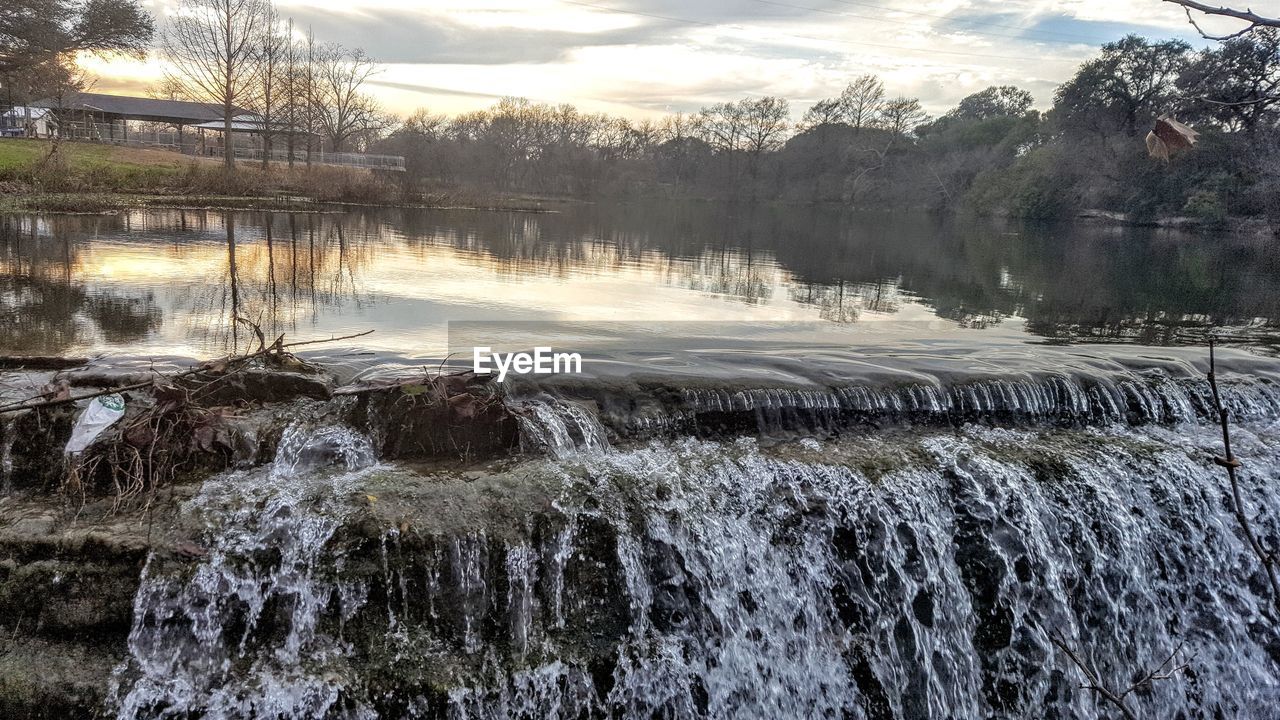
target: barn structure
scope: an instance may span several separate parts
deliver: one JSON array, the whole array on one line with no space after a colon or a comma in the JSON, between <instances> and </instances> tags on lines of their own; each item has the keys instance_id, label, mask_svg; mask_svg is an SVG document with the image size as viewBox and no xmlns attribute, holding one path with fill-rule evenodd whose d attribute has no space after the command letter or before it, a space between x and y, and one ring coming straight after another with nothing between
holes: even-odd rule
<instances>
[{"instance_id":1,"label":"barn structure","mask_svg":"<svg viewBox=\"0 0 1280 720\"><path fill-rule=\"evenodd\" d=\"M238 158L283 162L351 166L382 170L405 171L403 156L327 152L319 135L275 120L268 121L240 107L233 108L231 134L227 134L222 107L205 103L80 92L72 92L58 98L50 98L32 103L32 107L46 110L53 133L67 139L136 145L173 150L186 154L219 157L229 150Z\"/></svg>"},{"instance_id":2,"label":"barn structure","mask_svg":"<svg viewBox=\"0 0 1280 720\"><path fill-rule=\"evenodd\" d=\"M33 103L34 107L47 108L58 117L59 131L64 137L111 142L130 142L131 122L136 141L149 136L156 136L162 129L173 128L169 143L159 142L155 144L172 144L179 148L196 143L196 138L183 132L186 127L223 119L221 108L197 102L111 95L97 93L73 92L63 97L46 99Z\"/></svg>"}]
</instances>

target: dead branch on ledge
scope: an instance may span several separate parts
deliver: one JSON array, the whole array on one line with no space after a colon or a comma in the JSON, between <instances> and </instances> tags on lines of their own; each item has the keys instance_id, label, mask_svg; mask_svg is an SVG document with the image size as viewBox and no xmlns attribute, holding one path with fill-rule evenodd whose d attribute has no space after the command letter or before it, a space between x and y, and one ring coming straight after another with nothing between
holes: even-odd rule
<instances>
[{"instance_id":1,"label":"dead branch on ledge","mask_svg":"<svg viewBox=\"0 0 1280 720\"><path fill-rule=\"evenodd\" d=\"M1263 547L1254 530L1248 514L1245 509L1237 471L1242 464L1233 456L1229 428L1229 412L1222 404L1216 377L1215 352L1215 341L1210 337L1209 344L1209 370L1208 375L1215 412L1221 427L1225 455L1213 458L1215 463L1225 469L1229 479L1232 501L1232 510L1251 550L1256 555L1266 574L1272 593L1272 603L1280 612L1280 578L1277 574L1277 557L1273 552Z\"/></svg>"},{"instance_id":2,"label":"dead branch on ledge","mask_svg":"<svg viewBox=\"0 0 1280 720\"><path fill-rule=\"evenodd\" d=\"M1174 650L1159 666L1147 672L1129 687L1121 691L1110 689L1101 681L1099 673L1082 659L1067 643L1065 638L1055 629L1050 635L1051 642L1065 653L1086 678L1086 682L1080 685L1081 689L1095 693L1114 706L1129 720L1137 720L1137 716L1125 701L1127 697L1138 690L1150 687L1157 681L1172 679L1187 668L1189 663L1174 664L1185 644L1180 642Z\"/></svg>"},{"instance_id":3,"label":"dead branch on ledge","mask_svg":"<svg viewBox=\"0 0 1280 720\"><path fill-rule=\"evenodd\" d=\"M183 378L202 373L213 373L220 374L237 369L256 359L271 358L280 361L292 358L289 349L314 344L334 342L371 335L373 330L344 336L285 343L283 334L268 346L261 331L257 329L259 348L249 353L212 360L183 371L167 374L157 372L154 378L147 381L108 388L89 393L72 395L63 387L55 388L12 404L0 406L0 415L20 411L46 408L68 404L105 395L149 388L163 382ZM238 321L245 322L256 328L251 322L237 317Z\"/></svg>"}]
</instances>

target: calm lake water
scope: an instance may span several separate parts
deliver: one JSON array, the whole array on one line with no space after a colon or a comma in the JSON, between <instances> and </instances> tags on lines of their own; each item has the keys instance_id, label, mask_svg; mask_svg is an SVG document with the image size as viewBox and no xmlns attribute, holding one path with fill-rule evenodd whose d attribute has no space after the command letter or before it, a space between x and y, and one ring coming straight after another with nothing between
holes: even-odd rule
<instances>
[{"instance_id":1,"label":"calm lake water","mask_svg":"<svg viewBox=\"0 0 1280 720\"><path fill-rule=\"evenodd\" d=\"M743 327L798 323L836 339L858 336L867 342L909 343L937 339L967 344L1121 342L1149 345L1200 344L1207 327L1225 326L1254 347L1273 347L1280 311L1280 253L1261 240L1084 225L1033 226L805 208L662 204L587 206L546 214L471 211L371 210L332 215L195 211L133 211L114 216L0 216L0 353L207 357L247 345L250 333L236 316L258 323L267 335L299 339L375 331L344 346L384 357L430 359L446 353L446 321L527 320L652 323L692 321L739 323L724 332L739 336Z\"/></svg>"}]
</instances>

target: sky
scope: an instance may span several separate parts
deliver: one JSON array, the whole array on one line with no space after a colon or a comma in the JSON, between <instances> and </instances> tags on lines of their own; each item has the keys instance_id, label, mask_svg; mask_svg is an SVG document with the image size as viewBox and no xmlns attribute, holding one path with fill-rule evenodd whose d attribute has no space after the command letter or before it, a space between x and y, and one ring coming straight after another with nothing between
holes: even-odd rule
<instances>
[{"instance_id":1,"label":"sky","mask_svg":"<svg viewBox=\"0 0 1280 720\"><path fill-rule=\"evenodd\" d=\"M931 114L941 114L963 97L993 84L1013 84L1031 91L1042 109L1051 103L1053 90L1102 44L1132 32L1155 38L1177 37L1204 46L1179 7L1156 0L498 0L277 0L278 11L301 28L311 27L319 40L363 48L381 64L368 89L387 110L404 115L419 108L449 114L484 108L507 94L640 119L746 97L777 95L789 98L795 119L817 100L836 95L851 78L867 72L882 76L889 94L917 97ZM139 94L160 75L164 58L154 55L147 60L86 58L85 63L98 77L96 91ZM175 0L143 0L161 24ZM1224 20L1202 23L1208 31L1234 28Z\"/></svg>"}]
</instances>

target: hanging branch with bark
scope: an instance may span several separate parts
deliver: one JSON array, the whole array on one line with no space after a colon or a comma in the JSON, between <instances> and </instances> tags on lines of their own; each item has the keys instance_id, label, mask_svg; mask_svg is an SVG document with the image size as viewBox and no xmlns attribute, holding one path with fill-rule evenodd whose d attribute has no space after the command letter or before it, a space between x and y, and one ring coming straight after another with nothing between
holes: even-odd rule
<instances>
[{"instance_id":1,"label":"hanging branch with bark","mask_svg":"<svg viewBox=\"0 0 1280 720\"><path fill-rule=\"evenodd\" d=\"M1258 559L1266 575L1272 594L1272 603L1280 613L1280 577L1277 573L1277 558L1274 552L1263 547L1255 531L1244 503L1238 475L1241 464L1232 451L1229 423L1229 411L1223 406L1216 377L1215 342L1210 338L1209 347L1209 369L1208 376L1215 413L1220 424L1223 439L1224 455L1213 457L1215 463L1226 470L1230 484L1232 510L1250 548Z\"/></svg>"},{"instance_id":2,"label":"hanging branch with bark","mask_svg":"<svg viewBox=\"0 0 1280 720\"><path fill-rule=\"evenodd\" d=\"M1163 0L1183 7L1188 20L1200 35L1206 39L1217 41L1224 41L1244 36L1259 28L1268 27L1280 28L1280 18L1273 18L1259 15L1247 8L1243 10L1222 6L1214 6L1191 0ZM1246 27L1238 31L1224 35L1210 34L1203 29L1193 15L1193 11L1205 16L1223 17L1241 21L1248 23Z\"/></svg>"}]
</instances>

